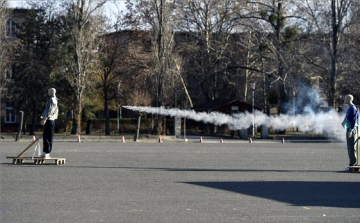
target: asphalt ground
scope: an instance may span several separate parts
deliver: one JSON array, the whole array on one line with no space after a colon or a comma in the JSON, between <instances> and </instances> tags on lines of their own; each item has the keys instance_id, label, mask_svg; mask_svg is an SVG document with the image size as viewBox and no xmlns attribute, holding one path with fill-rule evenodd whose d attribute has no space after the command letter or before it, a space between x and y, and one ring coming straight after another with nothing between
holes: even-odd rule
<instances>
[{"instance_id":1,"label":"asphalt ground","mask_svg":"<svg viewBox=\"0 0 360 223\"><path fill-rule=\"evenodd\" d=\"M343 172L348 163L346 147L344 143L240 143L214 143L176 142L152 143L88 142L84 143L70 142L55 142L52 157L63 157L67 159L65 165L35 165L31 163L14 165L5 156L17 156L30 142L0 142L0 222L48 222L142 222L146 223L173 222L316 222L360 222L360 174ZM32 156L33 149L26 154Z\"/></svg>"}]
</instances>

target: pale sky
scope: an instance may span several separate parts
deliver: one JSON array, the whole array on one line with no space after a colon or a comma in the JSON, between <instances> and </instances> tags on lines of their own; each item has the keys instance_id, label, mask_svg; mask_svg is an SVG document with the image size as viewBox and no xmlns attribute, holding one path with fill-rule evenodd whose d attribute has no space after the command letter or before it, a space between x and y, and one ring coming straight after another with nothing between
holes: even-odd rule
<instances>
[{"instance_id":1,"label":"pale sky","mask_svg":"<svg viewBox=\"0 0 360 223\"><path fill-rule=\"evenodd\" d=\"M110 1L106 3L105 8L106 13L109 17L113 17L116 13L122 10L125 10L125 0L108 0ZM19 8L25 8L27 7L26 0L7 0L8 3L10 7Z\"/></svg>"},{"instance_id":2,"label":"pale sky","mask_svg":"<svg viewBox=\"0 0 360 223\"><path fill-rule=\"evenodd\" d=\"M20 8L26 6L24 5L26 1L18 0L7 0L8 3L10 7L18 7Z\"/></svg>"}]
</instances>

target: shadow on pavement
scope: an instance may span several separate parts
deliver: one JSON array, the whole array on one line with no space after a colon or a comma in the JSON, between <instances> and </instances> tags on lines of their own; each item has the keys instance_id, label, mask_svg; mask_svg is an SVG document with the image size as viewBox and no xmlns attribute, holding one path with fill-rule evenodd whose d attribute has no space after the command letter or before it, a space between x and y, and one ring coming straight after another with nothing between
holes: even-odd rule
<instances>
[{"instance_id":1,"label":"shadow on pavement","mask_svg":"<svg viewBox=\"0 0 360 223\"><path fill-rule=\"evenodd\" d=\"M182 183L199 186L232 192L257 197L283 202L297 206L313 206L328 207L351 208L360 208L360 195L359 190L360 186L360 182L313 182L291 181L263 181L241 182L233 182L229 181L227 182L180 182Z\"/></svg>"},{"instance_id":2,"label":"shadow on pavement","mask_svg":"<svg viewBox=\"0 0 360 223\"><path fill-rule=\"evenodd\" d=\"M294 170L274 169L223 169L201 168L169 168L147 167L142 167L114 166L78 166L64 165L63 168L81 168L108 169L126 169L140 171L160 171L181 172L269 172L290 173L317 173L321 172L328 173L346 173L343 171L325 170L300 170L292 169Z\"/></svg>"},{"instance_id":3,"label":"shadow on pavement","mask_svg":"<svg viewBox=\"0 0 360 223\"><path fill-rule=\"evenodd\" d=\"M276 169L223 169L201 168L169 168L147 167L140 167L118 166L97 166L93 165L85 166L84 165L78 166L66 164L64 165L59 165L59 167L64 168L82 168L87 169L85 168L92 169L127 169L137 171L159 171L182 172L267 172L290 173L322 173L320 172L327 173L345 173L345 171L339 171L320 169L314 170L308 169L310 170L300 170L292 169L294 170ZM57 167L57 165L53 165L47 164L36 165L33 163L25 163L13 165L12 163L7 163L3 162L5 163L0 163L0 165L5 166L34 166L32 167L48 165ZM360 172L356 172L351 174L360 173Z\"/></svg>"}]
</instances>

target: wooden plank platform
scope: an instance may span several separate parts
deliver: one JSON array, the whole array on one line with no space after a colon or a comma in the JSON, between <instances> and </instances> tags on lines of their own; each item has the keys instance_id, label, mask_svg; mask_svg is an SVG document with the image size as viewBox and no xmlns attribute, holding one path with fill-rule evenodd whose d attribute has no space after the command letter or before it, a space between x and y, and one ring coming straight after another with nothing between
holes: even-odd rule
<instances>
[{"instance_id":1,"label":"wooden plank platform","mask_svg":"<svg viewBox=\"0 0 360 223\"><path fill-rule=\"evenodd\" d=\"M360 172L360 166L350 166L348 167L350 171L351 172Z\"/></svg>"},{"instance_id":2,"label":"wooden plank platform","mask_svg":"<svg viewBox=\"0 0 360 223\"><path fill-rule=\"evenodd\" d=\"M44 163L50 164L52 163L56 165L64 165L66 162L66 158L57 158L49 157L51 158L35 157L19 157L9 156L5 158L11 159L13 160L12 164L25 164L24 161L25 160L29 160L33 161L34 164L46 164Z\"/></svg>"}]
</instances>

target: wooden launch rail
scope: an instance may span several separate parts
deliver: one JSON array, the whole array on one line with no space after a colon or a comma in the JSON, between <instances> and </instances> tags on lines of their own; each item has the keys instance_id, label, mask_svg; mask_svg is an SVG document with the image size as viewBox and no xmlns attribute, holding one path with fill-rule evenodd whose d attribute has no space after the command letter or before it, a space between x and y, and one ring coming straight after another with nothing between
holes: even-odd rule
<instances>
[{"instance_id":1,"label":"wooden launch rail","mask_svg":"<svg viewBox=\"0 0 360 223\"><path fill-rule=\"evenodd\" d=\"M34 164L41 164L48 163L48 164L52 163L57 165L61 165L66 163L66 158L54 158L34 157L22 157L23 154L28 150L37 142L41 139L42 135L42 134L39 136L22 151L19 155L15 156L8 156L5 158L11 159L13 160L12 164L20 164L24 163L24 160L30 160L34 162Z\"/></svg>"},{"instance_id":2,"label":"wooden launch rail","mask_svg":"<svg viewBox=\"0 0 360 223\"><path fill-rule=\"evenodd\" d=\"M34 164L46 164L44 163L50 164L52 163L56 165L61 165L66 163L66 158L53 158L33 157L13 157L9 156L5 158L13 159L13 164L23 164L24 162L24 160L30 160L34 162Z\"/></svg>"}]
</instances>

